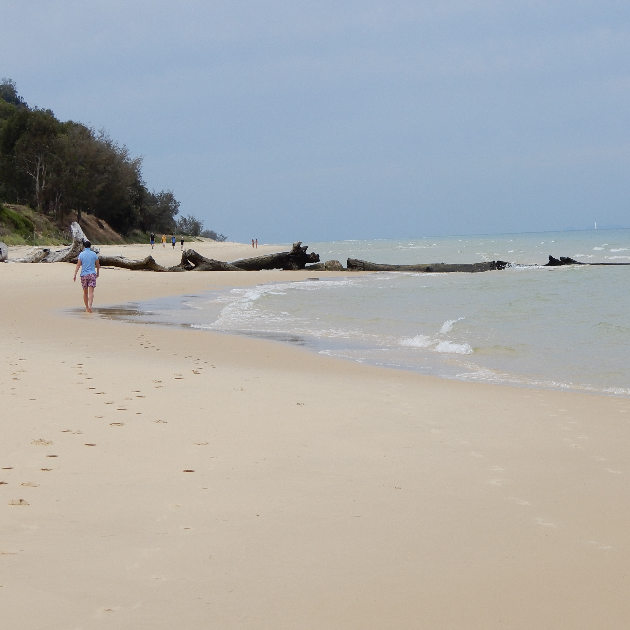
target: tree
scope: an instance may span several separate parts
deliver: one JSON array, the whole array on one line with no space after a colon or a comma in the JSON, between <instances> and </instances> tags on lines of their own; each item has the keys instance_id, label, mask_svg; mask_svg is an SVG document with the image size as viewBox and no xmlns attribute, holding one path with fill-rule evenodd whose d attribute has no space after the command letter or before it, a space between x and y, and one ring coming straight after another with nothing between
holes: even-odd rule
<instances>
[{"instance_id":1,"label":"tree","mask_svg":"<svg viewBox=\"0 0 630 630\"><path fill-rule=\"evenodd\" d=\"M196 237L200 235L203 229L203 222L191 215L187 215L179 218L177 222L177 229L176 231L182 234Z\"/></svg>"},{"instance_id":2,"label":"tree","mask_svg":"<svg viewBox=\"0 0 630 630\"><path fill-rule=\"evenodd\" d=\"M21 96L18 95L15 82L8 78L3 78L0 82L0 98L6 102L19 108L29 108Z\"/></svg>"},{"instance_id":3,"label":"tree","mask_svg":"<svg viewBox=\"0 0 630 630\"><path fill-rule=\"evenodd\" d=\"M54 146L59 130L59 124L50 111L37 110L27 111L26 128L14 145L14 155L17 168L22 170L31 178L32 188L32 201L39 212L45 211L44 200L45 191L48 185L48 178L55 159ZM18 110L18 115L22 113Z\"/></svg>"},{"instance_id":4,"label":"tree","mask_svg":"<svg viewBox=\"0 0 630 630\"><path fill-rule=\"evenodd\" d=\"M223 242L227 240L227 236L223 235L224 234L219 234L213 230L205 229L201 232L201 236L220 242Z\"/></svg>"},{"instance_id":5,"label":"tree","mask_svg":"<svg viewBox=\"0 0 630 630\"><path fill-rule=\"evenodd\" d=\"M141 224L145 231L152 231L172 233L176 231L176 224L175 217L179 210L180 203L176 200L172 191L168 190L157 193L153 192L147 194L141 212Z\"/></svg>"},{"instance_id":6,"label":"tree","mask_svg":"<svg viewBox=\"0 0 630 630\"><path fill-rule=\"evenodd\" d=\"M75 211L79 221L84 211L108 222L112 228L125 235L134 229L174 232L176 226L175 217L179 210L179 203L171 191L149 192L143 182L141 170L142 160L131 156L127 148L116 143L103 131L97 133L84 125L70 121L61 123L50 110L31 109L18 94L14 81L4 78L0 84L0 199L17 203L26 203L43 213L53 214L58 222L63 222L68 212Z\"/></svg>"}]
</instances>

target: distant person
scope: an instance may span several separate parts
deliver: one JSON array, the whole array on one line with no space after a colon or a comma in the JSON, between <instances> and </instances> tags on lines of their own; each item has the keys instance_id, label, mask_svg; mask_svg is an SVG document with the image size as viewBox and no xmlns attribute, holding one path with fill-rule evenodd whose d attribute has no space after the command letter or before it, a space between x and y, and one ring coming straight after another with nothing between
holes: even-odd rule
<instances>
[{"instance_id":1,"label":"distant person","mask_svg":"<svg viewBox=\"0 0 630 630\"><path fill-rule=\"evenodd\" d=\"M252 248L256 247L255 246L255 240L253 237L251 242L252 244Z\"/></svg>"},{"instance_id":2,"label":"distant person","mask_svg":"<svg viewBox=\"0 0 630 630\"><path fill-rule=\"evenodd\" d=\"M164 248L167 240L166 235L163 234L161 240L163 246Z\"/></svg>"},{"instance_id":3,"label":"distant person","mask_svg":"<svg viewBox=\"0 0 630 630\"><path fill-rule=\"evenodd\" d=\"M81 270L80 275L81 283L83 290L83 295L86 312L91 313L92 309L94 290L96 286L96 280L99 276L100 270L100 264L97 253L92 250L90 241L84 240L84 250L79 254L74 273L73 281L76 281L77 273Z\"/></svg>"},{"instance_id":4,"label":"distant person","mask_svg":"<svg viewBox=\"0 0 630 630\"><path fill-rule=\"evenodd\" d=\"M152 250L154 248L155 240L155 235L156 234L152 233L150 235L150 242Z\"/></svg>"},{"instance_id":5,"label":"distant person","mask_svg":"<svg viewBox=\"0 0 630 630\"><path fill-rule=\"evenodd\" d=\"M181 251L183 251L184 247L184 238L182 235L181 240Z\"/></svg>"},{"instance_id":6,"label":"distant person","mask_svg":"<svg viewBox=\"0 0 630 630\"><path fill-rule=\"evenodd\" d=\"M175 235L172 235L171 241L172 243L172 247L174 250L176 242L176 238Z\"/></svg>"},{"instance_id":7,"label":"distant person","mask_svg":"<svg viewBox=\"0 0 630 630\"><path fill-rule=\"evenodd\" d=\"M256 237L255 242L255 248L258 248L258 240Z\"/></svg>"}]
</instances>

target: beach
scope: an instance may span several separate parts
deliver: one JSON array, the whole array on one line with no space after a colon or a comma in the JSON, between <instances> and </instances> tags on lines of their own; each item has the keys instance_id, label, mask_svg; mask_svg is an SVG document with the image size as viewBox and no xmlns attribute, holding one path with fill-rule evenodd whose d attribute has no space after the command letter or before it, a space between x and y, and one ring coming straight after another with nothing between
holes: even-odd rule
<instances>
[{"instance_id":1,"label":"beach","mask_svg":"<svg viewBox=\"0 0 630 630\"><path fill-rule=\"evenodd\" d=\"M0 264L2 352L6 367L1 373L2 437L0 444L0 599L4 626L19 629L258 628L281 629L480 628L623 628L629 625L630 505L626 445L630 437L630 398L456 381L348 362L277 342L198 330L127 323L97 317L101 305L313 277L332 277L330 272L301 271L153 273L103 268L95 291L95 315L67 311L83 307L80 285L72 283L73 264ZM204 242L189 245L211 259L230 260L279 250L273 247ZM102 253L140 259L152 253L160 264L177 264L181 252L159 245L102 246Z\"/></svg>"}]
</instances>

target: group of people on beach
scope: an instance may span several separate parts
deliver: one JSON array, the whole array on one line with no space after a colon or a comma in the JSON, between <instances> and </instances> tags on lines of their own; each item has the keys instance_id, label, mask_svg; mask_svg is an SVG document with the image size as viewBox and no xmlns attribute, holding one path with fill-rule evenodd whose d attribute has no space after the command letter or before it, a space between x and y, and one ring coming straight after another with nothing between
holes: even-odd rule
<instances>
[{"instance_id":1,"label":"group of people on beach","mask_svg":"<svg viewBox=\"0 0 630 630\"><path fill-rule=\"evenodd\" d=\"M155 244L156 236L153 232L150 235L150 240L151 248L153 249ZM162 234L161 241L163 247L166 247L167 240L167 236L164 234ZM172 248L175 249L176 242L177 240L175 235L172 235L170 241L171 239ZM182 235L180 239L181 249L183 252L184 244L184 236Z\"/></svg>"}]
</instances>

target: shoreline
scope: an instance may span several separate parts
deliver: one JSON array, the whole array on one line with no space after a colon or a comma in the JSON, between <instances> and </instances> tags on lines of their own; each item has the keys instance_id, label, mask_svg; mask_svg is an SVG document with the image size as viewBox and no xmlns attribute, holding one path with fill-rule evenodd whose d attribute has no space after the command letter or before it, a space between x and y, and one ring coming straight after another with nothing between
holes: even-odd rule
<instances>
[{"instance_id":1,"label":"shoreline","mask_svg":"<svg viewBox=\"0 0 630 630\"><path fill-rule=\"evenodd\" d=\"M456 381L325 357L302 348L249 337L118 322L83 315L71 318L59 311L81 304L80 287L72 284L72 264L0 265L0 279L7 299L0 317L7 367L0 380L5 410L0 461L0 514L4 531L0 547L0 590L7 623L13 627L171 628L176 624L191 628L372 628L397 627L507 628L556 627L622 627L630 621L630 605L625 598L630 547L626 441L630 436L630 400L608 396ZM169 274L103 269L94 304L112 303L306 276L315 272L216 272Z\"/></svg>"},{"instance_id":2,"label":"shoreline","mask_svg":"<svg viewBox=\"0 0 630 630\"><path fill-rule=\"evenodd\" d=\"M360 365L366 365L455 381L551 391L560 391L620 398L630 398L630 389L612 385L608 386L595 385L587 383L575 383L569 380L547 379L543 376L527 376L522 374L494 372L480 365L476 366L484 373L481 377L457 375L457 371L471 369L463 367L447 373L436 357L431 367L422 369L409 364L380 362L373 358L363 356L354 358L334 349L329 340L316 337L302 336L298 338L289 331L285 334L278 332L260 333L245 331L219 330L196 324L155 320L143 322L152 326L172 326L198 329L208 332L262 339L284 344L303 347L319 356L328 356ZM251 283L251 286L274 284L291 284L297 279L302 281L315 279L354 278L374 272L350 272L346 270L333 273L329 272L322 274L306 269L300 276L286 278L286 271L268 281L261 277L259 282ZM124 312L116 314L114 308L145 301L149 302L155 299L166 299L175 302L185 294L179 292L156 298L152 296L145 300L136 300L124 303L118 302L100 307L100 316L138 324L134 319ZM218 290L228 292L234 288L241 288L245 285L233 285L229 283L222 283ZM202 290L192 297L208 296L212 291ZM147 312L138 307L137 313L140 317ZM309 277L302 277L307 271ZM107 316L102 313L111 311ZM271 249L275 246L264 246ZM352 347L344 349L352 351Z\"/></svg>"},{"instance_id":3,"label":"shoreline","mask_svg":"<svg viewBox=\"0 0 630 630\"><path fill-rule=\"evenodd\" d=\"M357 365L369 366L381 369L398 371L450 381L512 387L519 389L529 389L591 395L626 399L630 399L630 393L617 387L611 387L600 389L592 385L534 380L529 381L518 375L509 375L502 380L498 377L491 379L487 377L481 379L467 378L417 369L403 365L379 363L365 358L356 359L337 353L315 339L309 339L303 336L293 339L289 337L296 337L289 332L284 335L276 332L262 333L214 329L200 325L179 322L135 320L135 316L142 317L150 313L139 307L132 313L115 311L130 305L136 305L138 301L114 304L93 309L100 318L128 324L180 329L189 329L211 334L242 337L248 339L257 339L303 349L317 356L327 357ZM75 317L81 314L82 308L64 310L64 314ZM178 294L162 298L176 300L184 295ZM294 282L294 279L284 281L277 281L280 285L284 282ZM194 294L195 298L204 294Z\"/></svg>"}]
</instances>

